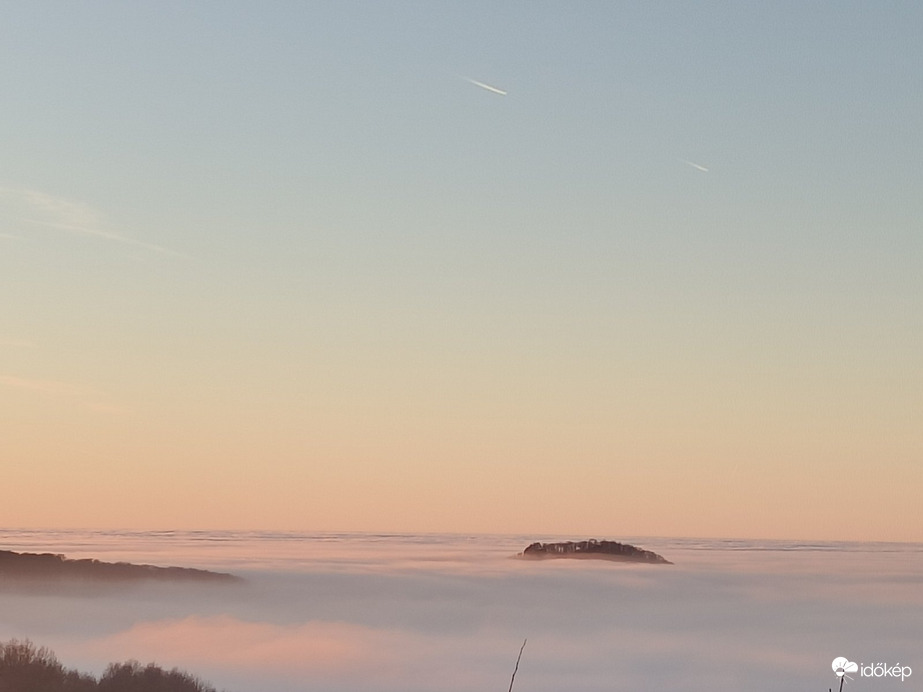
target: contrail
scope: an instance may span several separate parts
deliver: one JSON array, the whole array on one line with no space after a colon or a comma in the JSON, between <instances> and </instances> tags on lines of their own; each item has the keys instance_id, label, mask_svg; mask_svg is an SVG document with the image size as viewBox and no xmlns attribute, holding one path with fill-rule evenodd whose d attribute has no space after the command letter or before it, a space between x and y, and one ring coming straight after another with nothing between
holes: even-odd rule
<instances>
[{"instance_id":1,"label":"contrail","mask_svg":"<svg viewBox=\"0 0 923 692\"><path fill-rule=\"evenodd\" d=\"M35 224L68 232L100 238L147 249L158 253L179 257L188 258L183 254L165 247L137 240L112 232L92 227L63 223L59 223L25 218L24 222Z\"/></svg>"},{"instance_id":2,"label":"contrail","mask_svg":"<svg viewBox=\"0 0 923 692\"><path fill-rule=\"evenodd\" d=\"M506 96L508 92L497 88L481 82L467 77L461 77L466 81L477 86L497 94Z\"/></svg>"},{"instance_id":3,"label":"contrail","mask_svg":"<svg viewBox=\"0 0 923 692\"><path fill-rule=\"evenodd\" d=\"M685 159L678 159L679 161L684 163L697 169L698 170L706 173L709 172L709 169L705 167Z\"/></svg>"},{"instance_id":4,"label":"contrail","mask_svg":"<svg viewBox=\"0 0 923 692\"><path fill-rule=\"evenodd\" d=\"M86 204L51 195L37 190L0 186L0 206L12 205L14 215L18 211L19 221L61 231L99 238L147 249L158 253L180 257L188 256L165 247L137 240L106 229L103 223L102 214ZM19 238L7 233L0 233L1 238Z\"/></svg>"}]
</instances>

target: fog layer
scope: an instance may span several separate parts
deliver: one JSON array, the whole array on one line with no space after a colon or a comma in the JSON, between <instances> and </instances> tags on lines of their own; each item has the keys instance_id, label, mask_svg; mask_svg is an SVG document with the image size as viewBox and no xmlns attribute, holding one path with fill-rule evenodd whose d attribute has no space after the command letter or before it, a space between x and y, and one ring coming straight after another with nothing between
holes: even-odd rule
<instances>
[{"instance_id":1,"label":"fog layer","mask_svg":"<svg viewBox=\"0 0 923 692\"><path fill-rule=\"evenodd\" d=\"M859 662L885 661L923 668L919 646L923 638L923 554L918 546L844 545L799 546L738 542L734 544L634 540L676 562L674 566L557 561L539 563L509 559L518 544L509 538L306 537L269 540L250 535L229 543L200 545L204 566L221 566L245 577L244 584L217 586L149 583L116 589L0 590L0 639L27 637L54 650L65 665L98 673L109 661L135 659L184 668L231 692L474 690L505 690L522 640L529 639L516 680L517 692L677 689L706 692L720 689L779 690L824 690L837 684L829 663L839 655ZM151 547L134 535L103 544L146 558ZM177 557L187 561L194 551L177 549ZM165 557L164 539L157 539L156 552Z\"/></svg>"}]
</instances>

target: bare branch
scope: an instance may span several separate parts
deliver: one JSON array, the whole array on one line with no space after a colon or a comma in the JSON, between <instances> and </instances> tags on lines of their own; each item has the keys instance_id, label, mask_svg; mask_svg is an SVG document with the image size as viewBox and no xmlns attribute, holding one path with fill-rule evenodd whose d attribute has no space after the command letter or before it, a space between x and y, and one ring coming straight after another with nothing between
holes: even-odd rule
<instances>
[{"instance_id":1,"label":"bare branch","mask_svg":"<svg viewBox=\"0 0 923 692\"><path fill-rule=\"evenodd\" d=\"M512 692L513 685L516 673L518 669L522 654L527 641L525 638L521 647L515 666L511 679L509 688L509 692Z\"/></svg>"}]
</instances>

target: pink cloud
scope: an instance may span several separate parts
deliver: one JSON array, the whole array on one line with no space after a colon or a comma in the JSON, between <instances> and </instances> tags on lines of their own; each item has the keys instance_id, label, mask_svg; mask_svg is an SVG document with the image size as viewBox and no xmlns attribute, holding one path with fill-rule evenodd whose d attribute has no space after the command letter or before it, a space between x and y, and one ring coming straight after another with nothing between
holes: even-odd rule
<instances>
[{"instance_id":1,"label":"pink cloud","mask_svg":"<svg viewBox=\"0 0 923 692\"><path fill-rule=\"evenodd\" d=\"M273 669L302 674L336 673L391 669L399 658L399 652L417 645L410 646L411 636L400 632L376 629L347 623L314 621L290 626L261 622L248 622L225 615L142 622L125 631L87 643L87 653L107 659L122 659L155 660L166 665L190 666L213 665L242 669Z\"/></svg>"}]
</instances>

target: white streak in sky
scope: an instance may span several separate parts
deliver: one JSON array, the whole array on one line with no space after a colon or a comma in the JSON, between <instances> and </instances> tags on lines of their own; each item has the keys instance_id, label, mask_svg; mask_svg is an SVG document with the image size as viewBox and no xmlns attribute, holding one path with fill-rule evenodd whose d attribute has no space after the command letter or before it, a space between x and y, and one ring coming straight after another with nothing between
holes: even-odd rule
<instances>
[{"instance_id":1,"label":"white streak in sky","mask_svg":"<svg viewBox=\"0 0 923 692\"><path fill-rule=\"evenodd\" d=\"M33 379L7 375L0 375L0 386L32 391L58 396L69 396L81 393L81 388L71 384L55 380Z\"/></svg>"},{"instance_id":2,"label":"white streak in sky","mask_svg":"<svg viewBox=\"0 0 923 692\"><path fill-rule=\"evenodd\" d=\"M0 187L0 202L10 210L10 215L18 221L62 231L88 236L134 246L162 254L184 257L182 253L155 244L143 242L107 229L99 212L86 204L54 196L35 190Z\"/></svg>"},{"instance_id":3,"label":"white streak in sky","mask_svg":"<svg viewBox=\"0 0 923 692\"><path fill-rule=\"evenodd\" d=\"M33 219L22 219L26 222L72 233L96 237L147 249L158 253L181 257L186 257L183 254L155 244L147 243L109 231L98 228Z\"/></svg>"},{"instance_id":4,"label":"white streak in sky","mask_svg":"<svg viewBox=\"0 0 923 692\"><path fill-rule=\"evenodd\" d=\"M508 92L497 88L476 80L466 77L461 77L466 81L472 84L497 94L506 96Z\"/></svg>"},{"instance_id":5,"label":"white streak in sky","mask_svg":"<svg viewBox=\"0 0 923 692\"><path fill-rule=\"evenodd\" d=\"M709 172L709 169L705 167L688 160L682 159L678 159L679 161L688 165L700 171L705 173Z\"/></svg>"},{"instance_id":6,"label":"white streak in sky","mask_svg":"<svg viewBox=\"0 0 923 692\"><path fill-rule=\"evenodd\" d=\"M57 380L26 378L10 375L0 374L0 388L10 388L30 392L60 400L70 400L84 407L98 412L111 413L125 413L123 408L109 401L109 397L103 392L83 386Z\"/></svg>"}]
</instances>

